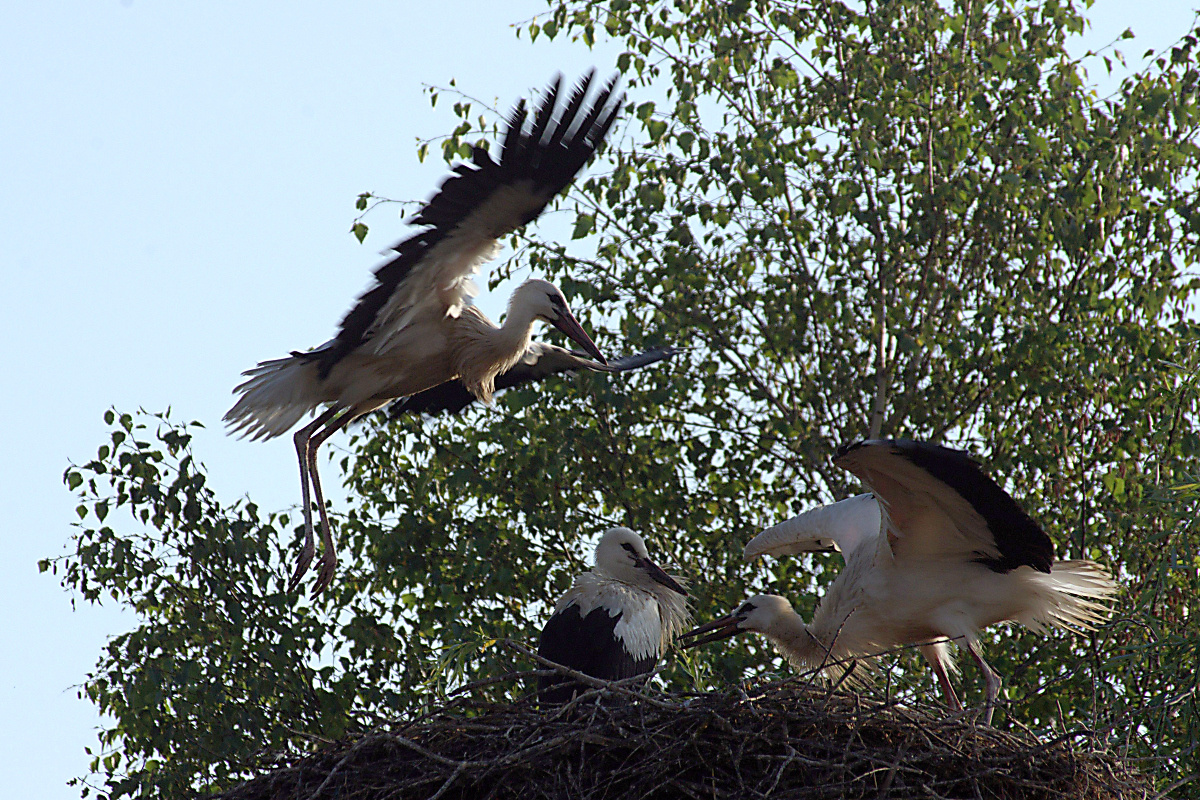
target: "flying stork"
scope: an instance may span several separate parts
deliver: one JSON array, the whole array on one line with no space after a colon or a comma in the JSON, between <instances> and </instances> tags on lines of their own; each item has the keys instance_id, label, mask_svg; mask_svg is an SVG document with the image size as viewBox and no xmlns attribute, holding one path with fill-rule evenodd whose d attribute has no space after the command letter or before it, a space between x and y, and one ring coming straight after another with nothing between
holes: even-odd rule
<instances>
[{"instance_id":1,"label":"flying stork","mask_svg":"<svg viewBox=\"0 0 1200 800\"><path fill-rule=\"evenodd\" d=\"M628 372L670 358L679 351L671 346L652 347L642 352L614 359L606 363L587 358L586 354L539 342L531 342L523 356L510 368L496 377L493 389L497 392L543 379L555 374L584 370L609 373ZM458 414L477 400L461 379L454 379L393 402L384 412L392 419L418 414L434 415L443 414Z\"/></svg>"},{"instance_id":2,"label":"flying stork","mask_svg":"<svg viewBox=\"0 0 1200 800\"><path fill-rule=\"evenodd\" d=\"M650 559L643 539L629 528L617 527L605 531L596 548L594 570L578 575L570 589L558 601L554 613L541 633L538 652L541 657L599 679L616 680L650 673L667 646L690 622L686 588ZM540 676L538 683L538 702L549 704L567 703L579 687L564 675Z\"/></svg>"},{"instance_id":3,"label":"flying stork","mask_svg":"<svg viewBox=\"0 0 1200 800\"><path fill-rule=\"evenodd\" d=\"M534 219L573 179L598 148L615 120L623 98L614 96L615 76L585 105L595 74L589 71L560 106L562 77L555 78L530 120L522 100L510 115L499 159L494 161L485 149L474 148L471 163L459 164L411 222L426 228L392 247L397 255L375 270L375 283L344 316L336 337L315 349L262 363L244 373L249 378L233 390L242 396L224 417L231 431L256 439L268 439L287 432L307 413L325 405L327 409L293 435L300 465L306 538L288 588L293 589L310 566L314 553L310 484L320 512L323 550L314 596L327 588L335 572L336 556L317 468L317 450L327 438L357 417L391 402L457 378L473 396L490 403L496 378L517 363L530 347L532 322L540 320L555 326L602 364L606 360L570 311L562 292L544 280L529 280L513 292L504 325L496 326L469 301L476 291L471 277L499 251L499 239Z\"/></svg>"},{"instance_id":4,"label":"flying stork","mask_svg":"<svg viewBox=\"0 0 1200 800\"><path fill-rule=\"evenodd\" d=\"M731 614L688 632L689 647L748 631L765 634L788 660L802 669L826 670L848 658L869 656L895 646L915 644L930 665L951 709L963 710L949 679L957 671L949 641L954 641L976 662L986 681L985 723L990 724L1002 679L984 660L978 637L983 627L1012 620L1041 633L1052 627L1081 632L1093 630L1111 611L1104 603L1118 591L1108 571L1091 560L1055 561L1050 537L965 453L937 445L906 440L867 440L839 448L833 462L856 475L871 492L813 509L762 532L745 546L745 559L819 551L841 550L846 564L821 600L811 623L806 625L785 598L771 595L752 596Z\"/></svg>"}]
</instances>

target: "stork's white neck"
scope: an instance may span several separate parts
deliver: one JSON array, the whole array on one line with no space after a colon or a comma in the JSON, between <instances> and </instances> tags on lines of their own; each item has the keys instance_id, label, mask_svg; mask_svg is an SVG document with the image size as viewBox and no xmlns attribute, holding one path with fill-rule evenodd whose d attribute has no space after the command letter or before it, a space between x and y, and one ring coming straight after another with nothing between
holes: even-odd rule
<instances>
[{"instance_id":1,"label":"stork's white neck","mask_svg":"<svg viewBox=\"0 0 1200 800\"><path fill-rule=\"evenodd\" d=\"M518 355L523 354L530 344L532 336L532 327L536 317L536 312L526 303L515 302L509 305L504 322L494 333L492 338L496 343L498 350L502 349L506 352L512 352Z\"/></svg>"},{"instance_id":2,"label":"stork's white neck","mask_svg":"<svg viewBox=\"0 0 1200 800\"><path fill-rule=\"evenodd\" d=\"M511 308L503 326L497 326L472 307L470 311L464 310L460 323L455 329L458 375L468 390L485 403L491 403L496 376L514 366L529 347L534 314L527 310L523 312L518 308Z\"/></svg>"},{"instance_id":3,"label":"stork's white neck","mask_svg":"<svg viewBox=\"0 0 1200 800\"><path fill-rule=\"evenodd\" d=\"M816 669L829 662L831 658L825 645L799 615L794 612L776 617L772 622L770 629L763 632L790 662L801 669Z\"/></svg>"},{"instance_id":4,"label":"stork's white neck","mask_svg":"<svg viewBox=\"0 0 1200 800\"><path fill-rule=\"evenodd\" d=\"M619 576L598 566L590 573L593 578L601 582L618 583L651 596L658 604L663 615L663 622L670 630L670 638L683 632L685 623L690 618L687 597L658 582L652 580L639 571L627 576ZM676 580L682 580L675 575Z\"/></svg>"}]
</instances>

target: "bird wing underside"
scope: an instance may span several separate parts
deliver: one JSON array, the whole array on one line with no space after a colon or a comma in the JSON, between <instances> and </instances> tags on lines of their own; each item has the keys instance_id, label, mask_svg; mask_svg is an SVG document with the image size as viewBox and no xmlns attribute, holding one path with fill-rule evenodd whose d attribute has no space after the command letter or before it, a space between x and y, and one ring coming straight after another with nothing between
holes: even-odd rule
<instances>
[{"instance_id":1,"label":"bird wing underside","mask_svg":"<svg viewBox=\"0 0 1200 800\"><path fill-rule=\"evenodd\" d=\"M1053 559L1053 547L1046 533L967 454L939 446L905 440L866 440L840 449L833 462L857 476L879 499L888 521L889 541L896 558L935 557L960 554L1002 573L1023 565L1048 573Z\"/></svg>"},{"instance_id":2,"label":"bird wing underside","mask_svg":"<svg viewBox=\"0 0 1200 800\"><path fill-rule=\"evenodd\" d=\"M678 351L672 347L658 347L612 360L606 365L593 360L584 353L534 341L515 366L497 376L494 389L498 391L545 379L553 375L583 369L613 373L630 371L672 357ZM440 414L459 414L476 399L461 380L455 379L394 402L384 412L392 419L399 419L407 415L424 414L432 416Z\"/></svg>"},{"instance_id":3,"label":"bird wing underside","mask_svg":"<svg viewBox=\"0 0 1200 800\"><path fill-rule=\"evenodd\" d=\"M871 494L863 494L834 503L814 508L765 530L753 538L744 548L744 556L748 561L766 555L779 557L809 552L827 552L838 549L847 560L851 553L863 546L877 541L881 526L879 504Z\"/></svg>"},{"instance_id":4,"label":"bird wing underside","mask_svg":"<svg viewBox=\"0 0 1200 800\"><path fill-rule=\"evenodd\" d=\"M584 101L594 82L594 70L583 77L560 110L558 101L562 86L561 76L550 86L530 121L523 101L511 112L498 163L483 148L475 147L471 162L459 163L411 223L430 227L394 245L396 256L375 270L375 283L343 318L333 347L321 355L321 375L326 376L338 360L369 341L373 352L385 352L396 336L422 309L454 317L475 292L472 276L497 253L500 238L536 218L555 196L567 187L602 142L615 119L623 98L612 99L616 76L601 89L585 110Z\"/></svg>"}]
</instances>

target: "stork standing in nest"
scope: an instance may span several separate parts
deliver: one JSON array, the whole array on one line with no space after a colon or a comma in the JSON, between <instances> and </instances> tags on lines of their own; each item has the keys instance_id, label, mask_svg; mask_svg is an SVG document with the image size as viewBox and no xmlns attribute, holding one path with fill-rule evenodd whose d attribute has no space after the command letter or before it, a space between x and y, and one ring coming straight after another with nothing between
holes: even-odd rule
<instances>
[{"instance_id":1,"label":"stork standing in nest","mask_svg":"<svg viewBox=\"0 0 1200 800\"><path fill-rule=\"evenodd\" d=\"M314 350L260 363L234 391L242 395L224 418L232 430L255 439L277 437L292 428L304 415L324 405L327 409L293 435L300 465L306 539L289 586L289 592L306 572L314 555L310 486L320 512L323 550L314 596L328 586L335 572L336 556L317 468L317 450L324 441L355 418L393 401L457 378L480 401L491 402L496 376L513 367L529 350L534 320L554 325L603 365L604 357L572 314L561 291L543 280L529 280L514 291L503 326L494 325L469 300L476 293L471 277L498 252L500 238L536 218L553 198L566 188L603 141L618 113L622 98L614 98L615 77L585 106L595 73L588 73L560 107L561 75L549 88L530 122L523 100L511 114L498 162L477 147L470 163L459 165L412 221L427 228L392 247L397 255L375 271L375 284L343 318L337 337Z\"/></svg>"},{"instance_id":2,"label":"stork standing in nest","mask_svg":"<svg viewBox=\"0 0 1200 800\"><path fill-rule=\"evenodd\" d=\"M688 625L687 589L650 559L643 539L629 528L617 527L606 531L595 550L595 569L577 576L571 588L563 595L541 634L538 653L544 658L601 680L617 680L649 673L672 640ZM563 674L539 677L537 694L541 703L556 704L568 702L579 687Z\"/></svg>"},{"instance_id":3,"label":"stork standing in nest","mask_svg":"<svg viewBox=\"0 0 1200 800\"><path fill-rule=\"evenodd\" d=\"M746 559L819 551L841 550L847 564L821 600L811 623L806 625L785 598L769 595L751 597L731 614L688 632L688 647L750 631L765 634L795 666L821 670L849 658L871 655L896 646L916 644L932 668L950 708L963 708L949 680L956 668L949 641L957 643L975 661L986 681L985 721L990 724L1001 684L1000 676L985 662L978 637L984 627L1006 621L1018 622L1038 632L1055 627L1085 633L1104 621L1111 610L1104 604L1118 589L1105 568L1086 560L1055 561L1050 537L965 453L940 446L906 440L868 440L840 448L833 462L856 475L871 492L806 512L760 533L745 548Z\"/></svg>"}]
</instances>

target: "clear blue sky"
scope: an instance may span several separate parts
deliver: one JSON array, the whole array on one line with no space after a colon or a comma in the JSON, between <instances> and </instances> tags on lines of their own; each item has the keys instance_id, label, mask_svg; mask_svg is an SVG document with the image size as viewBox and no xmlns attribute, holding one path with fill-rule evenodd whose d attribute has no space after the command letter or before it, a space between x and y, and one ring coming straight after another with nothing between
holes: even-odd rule
<instances>
[{"instance_id":1,"label":"clear blue sky","mask_svg":"<svg viewBox=\"0 0 1200 800\"><path fill-rule=\"evenodd\" d=\"M194 443L215 491L228 500L249 492L264 509L284 508L299 502L291 442L247 443L225 438L220 423L239 373L259 360L322 343L368 280L378 251L407 232L390 209L375 213L366 247L348 234L356 194L369 190L397 198L425 198L445 172L439 160L417 164L415 140L445 134L456 124L444 103L433 110L421 86L457 80L460 89L505 109L560 70L572 78L591 65L611 69L616 48L516 40L512 25L543 10L540 0L412 2L152 3L136 0L77 2L11 0L0 7L0 259L3 341L9 343L0 400L7 428L0 457L0 600L4 611L0 652L0 767L12 798L78 798L65 781L84 772L99 717L74 691L96 661L104 641L134 623L112 607L76 607L54 578L36 573L38 559L61 554L71 535L74 501L60 481L67 462L88 460L105 435L105 408L163 410L210 426ZM1140 38L1122 47L1135 64L1144 49L1167 45L1188 29L1193 3L1101 1L1094 10L1093 47L1132 26Z\"/></svg>"}]
</instances>

